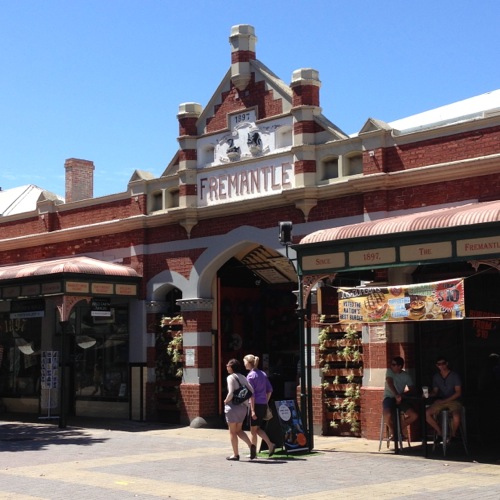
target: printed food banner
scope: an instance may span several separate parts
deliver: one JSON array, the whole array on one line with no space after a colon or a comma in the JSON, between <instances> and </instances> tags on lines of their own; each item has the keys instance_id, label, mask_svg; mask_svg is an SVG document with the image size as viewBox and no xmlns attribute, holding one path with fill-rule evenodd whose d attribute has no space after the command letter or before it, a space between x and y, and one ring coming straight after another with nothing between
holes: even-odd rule
<instances>
[{"instance_id":1,"label":"printed food banner","mask_svg":"<svg viewBox=\"0 0 500 500\"><path fill-rule=\"evenodd\" d=\"M465 315L464 292L464 286L463 279L455 279L445 281L407 285L382 287L338 288L339 304L339 319L341 323L361 322L365 323L376 322L391 322L463 319Z\"/></svg>"}]
</instances>

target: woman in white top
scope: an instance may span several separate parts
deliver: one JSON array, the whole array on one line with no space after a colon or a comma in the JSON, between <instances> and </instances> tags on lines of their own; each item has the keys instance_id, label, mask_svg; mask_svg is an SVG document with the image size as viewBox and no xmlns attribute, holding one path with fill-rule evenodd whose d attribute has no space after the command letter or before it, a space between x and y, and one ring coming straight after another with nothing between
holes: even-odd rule
<instances>
[{"instance_id":1,"label":"woman in white top","mask_svg":"<svg viewBox=\"0 0 500 500\"><path fill-rule=\"evenodd\" d=\"M248 414L249 404L248 400L238 405L232 404L233 392L241 386L247 386L253 394L253 388L248 382L245 376L241 374L241 363L235 359L231 359L226 366L228 374L227 381L228 393L224 401L225 408L224 408L226 420L228 424L231 444L233 449L233 454L227 458L227 460L238 461L240 457L238 449L238 438L244 441L251 450L251 441L245 432L242 428L244 421Z\"/></svg>"}]
</instances>

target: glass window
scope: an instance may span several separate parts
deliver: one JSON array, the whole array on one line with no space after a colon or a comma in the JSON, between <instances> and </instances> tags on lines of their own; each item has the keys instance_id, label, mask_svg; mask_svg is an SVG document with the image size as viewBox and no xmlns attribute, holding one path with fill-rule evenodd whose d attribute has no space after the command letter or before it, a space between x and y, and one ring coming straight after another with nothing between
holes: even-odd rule
<instances>
[{"instance_id":1,"label":"glass window","mask_svg":"<svg viewBox=\"0 0 500 500\"><path fill-rule=\"evenodd\" d=\"M91 315L90 306L84 305L73 309L70 320L75 332L73 345L75 365L75 396L79 398L108 399L126 399L128 395L129 324L127 307L115 307L111 309L111 317L97 317Z\"/></svg>"},{"instance_id":2,"label":"glass window","mask_svg":"<svg viewBox=\"0 0 500 500\"><path fill-rule=\"evenodd\" d=\"M9 319L9 314L5 314L0 317L0 396L35 396L39 395L41 369L40 360L41 330L42 318L18 319Z\"/></svg>"}]
</instances>

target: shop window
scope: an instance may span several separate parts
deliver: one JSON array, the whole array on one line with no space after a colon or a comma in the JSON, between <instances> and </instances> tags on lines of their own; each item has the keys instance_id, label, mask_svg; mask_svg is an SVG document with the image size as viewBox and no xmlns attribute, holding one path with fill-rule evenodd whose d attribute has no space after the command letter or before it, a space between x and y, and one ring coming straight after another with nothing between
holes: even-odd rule
<instances>
[{"instance_id":1,"label":"shop window","mask_svg":"<svg viewBox=\"0 0 500 500\"><path fill-rule=\"evenodd\" d=\"M363 172L362 154L360 153L349 155L349 156L345 158L344 163L344 176L350 176L364 173Z\"/></svg>"},{"instance_id":2,"label":"shop window","mask_svg":"<svg viewBox=\"0 0 500 500\"><path fill-rule=\"evenodd\" d=\"M41 318L19 319L9 319L9 315L2 315L0 319L0 396L35 396L39 395L41 367L40 359L41 331Z\"/></svg>"},{"instance_id":3,"label":"shop window","mask_svg":"<svg viewBox=\"0 0 500 500\"><path fill-rule=\"evenodd\" d=\"M338 158L330 158L325 160L321 164L321 180L335 179L339 177L339 163Z\"/></svg>"},{"instance_id":4,"label":"shop window","mask_svg":"<svg viewBox=\"0 0 500 500\"><path fill-rule=\"evenodd\" d=\"M70 318L71 329L74 333L73 354L75 361L75 396L79 399L84 398L99 399L126 400L128 396L129 323L128 307L112 307L110 317L92 316L89 304L73 308Z\"/></svg>"}]
</instances>

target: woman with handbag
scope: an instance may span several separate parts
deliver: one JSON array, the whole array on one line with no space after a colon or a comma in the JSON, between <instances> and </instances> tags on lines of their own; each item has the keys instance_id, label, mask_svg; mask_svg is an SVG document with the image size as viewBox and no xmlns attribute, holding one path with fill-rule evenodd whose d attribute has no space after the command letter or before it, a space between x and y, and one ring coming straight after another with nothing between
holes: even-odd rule
<instances>
[{"instance_id":1,"label":"woman with handbag","mask_svg":"<svg viewBox=\"0 0 500 500\"><path fill-rule=\"evenodd\" d=\"M270 458L273 454L275 449L275 445L270 439L265 431L261 427L268 411L268 403L273 391L272 386L265 372L258 369L259 357L249 354L244 357L244 363L245 367L249 372L246 378L253 388L253 396L250 401L251 417L250 423L251 429L251 437L252 441L250 457L252 459L256 458L257 440L258 436L267 443Z\"/></svg>"},{"instance_id":2,"label":"woman with handbag","mask_svg":"<svg viewBox=\"0 0 500 500\"><path fill-rule=\"evenodd\" d=\"M238 449L238 438L245 442L251 450L252 443L242 427L249 410L249 401L248 399L240 403L236 395L233 402L233 395L237 394L242 387L247 388L253 393L253 389L246 379L241 373L241 364L237 359L232 359L227 362L226 368L228 373L227 381L228 393L224 401L224 408L226 420L228 424L233 454L225 459L232 461L238 461L240 457Z\"/></svg>"}]
</instances>

